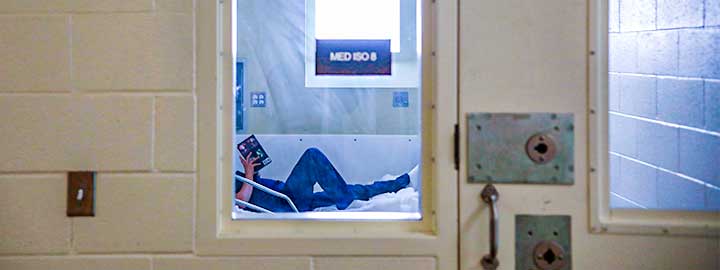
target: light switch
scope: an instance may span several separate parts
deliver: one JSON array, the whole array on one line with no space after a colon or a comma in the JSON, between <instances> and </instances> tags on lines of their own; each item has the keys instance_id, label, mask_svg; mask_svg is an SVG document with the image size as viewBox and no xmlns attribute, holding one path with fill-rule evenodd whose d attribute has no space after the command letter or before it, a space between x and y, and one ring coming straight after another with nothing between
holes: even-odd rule
<instances>
[{"instance_id":1,"label":"light switch","mask_svg":"<svg viewBox=\"0 0 720 270\"><path fill-rule=\"evenodd\" d=\"M79 216L94 216L94 188L95 172L68 172L67 215L70 217Z\"/></svg>"}]
</instances>

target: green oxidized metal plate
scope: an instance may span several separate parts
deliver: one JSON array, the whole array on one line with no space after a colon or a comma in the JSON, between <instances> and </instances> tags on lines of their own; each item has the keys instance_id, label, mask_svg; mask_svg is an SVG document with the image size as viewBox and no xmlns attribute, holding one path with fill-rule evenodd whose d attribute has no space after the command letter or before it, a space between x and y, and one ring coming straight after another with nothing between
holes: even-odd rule
<instances>
[{"instance_id":1,"label":"green oxidized metal plate","mask_svg":"<svg viewBox=\"0 0 720 270\"><path fill-rule=\"evenodd\" d=\"M475 183L511 183L572 185L574 181L574 123L572 114L546 113L511 114L506 113L468 113L467 118L467 152L468 157L467 170L468 182ZM526 149L526 145L531 137L538 134L551 138L556 146L553 158L542 163L538 163L530 158Z\"/></svg>"},{"instance_id":2,"label":"green oxidized metal plate","mask_svg":"<svg viewBox=\"0 0 720 270\"><path fill-rule=\"evenodd\" d=\"M550 215L546 216L536 215L515 215L515 269L520 270L537 270L542 269L537 266L534 259L538 244L544 241L557 243L561 247L564 252L561 254L555 254L555 259L562 259L564 262L562 266L556 269L563 270L572 270L571 224L571 217L566 215Z\"/></svg>"}]
</instances>

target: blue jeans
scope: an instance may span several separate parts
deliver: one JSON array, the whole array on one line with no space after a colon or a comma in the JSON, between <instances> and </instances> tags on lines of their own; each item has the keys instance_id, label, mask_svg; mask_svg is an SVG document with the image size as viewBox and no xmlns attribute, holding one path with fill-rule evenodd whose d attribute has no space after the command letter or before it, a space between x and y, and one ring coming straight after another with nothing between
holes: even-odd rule
<instances>
[{"instance_id":1,"label":"blue jeans","mask_svg":"<svg viewBox=\"0 0 720 270\"><path fill-rule=\"evenodd\" d=\"M369 185L347 184L328 159L321 151L315 148L310 148L305 151L296 164L285 182L258 177L254 177L256 182L288 196L295 204L299 211L311 211L316 208L335 205L340 210L346 209L353 200L368 200L372 197L383 193L396 192L408 186L410 181L408 175L404 174L393 180L385 181L376 181ZM286 201L265 193L258 189L254 189L249 202L274 212L292 212L291 208ZM313 192L313 188L316 183L322 188L323 192ZM236 193L243 184L236 180Z\"/></svg>"}]
</instances>

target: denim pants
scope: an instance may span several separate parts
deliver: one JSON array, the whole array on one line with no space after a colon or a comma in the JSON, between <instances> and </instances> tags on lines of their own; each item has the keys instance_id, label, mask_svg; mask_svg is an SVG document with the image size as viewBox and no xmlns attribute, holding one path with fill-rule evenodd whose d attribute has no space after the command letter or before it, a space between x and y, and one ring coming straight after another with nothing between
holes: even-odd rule
<instances>
[{"instance_id":1,"label":"denim pants","mask_svg":"<svg viewBox=\"0 0 720 270\"><path fill-rule=\"evenodd\" d=\"M296 164L285 182L257 177L255 181L265 186L288 196L295 204L299 211L311 211L316 208L335 205L340 210L346 209L353 200L368 200L372 197L383 193L396 192L403 188L407 187L410 181L408 175L404 174L393 180L385 181L376 181L368 185L352 184L347 184L328 159L321 151L315 148L310 148L305 151ZM288 212L293 211L286 201L267 194L260 190L254 189L249 202L274 212ZM323 192L313 192L313 188L316 183L322 188ZM236 181L236 193L242 184Z\"/></svg>"}]
</instances>

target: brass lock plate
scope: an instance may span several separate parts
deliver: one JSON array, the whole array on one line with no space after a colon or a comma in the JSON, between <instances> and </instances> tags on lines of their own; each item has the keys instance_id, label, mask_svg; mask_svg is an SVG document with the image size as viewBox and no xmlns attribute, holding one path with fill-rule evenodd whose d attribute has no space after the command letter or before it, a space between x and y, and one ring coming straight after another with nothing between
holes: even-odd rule
<instances>
[{"instance_id":1,"label":"brass lock plate","mask_svg":"<svg viewBox=\"0 0 720 270\"><path fill-rule=\"evenodd\" d=\"M507 183L572 185L574 181L574 121L573 114L547 113L514 114L506 113L468 113L467 118L467 181L471 183Z\"/></svg>"},{"instance_id":2,"label":"brass lock plate","mask_svg":"<svg viewBox=\"0 0 720 270\"><path fill-rule=\"evenodd\" d=\"M517 270L568 270L572 269L571 235L571 217L562 215L554 216L520 215L516 215L515 220L516 227L515 230L515 261Z\"/></svg>"}]
</instances>

